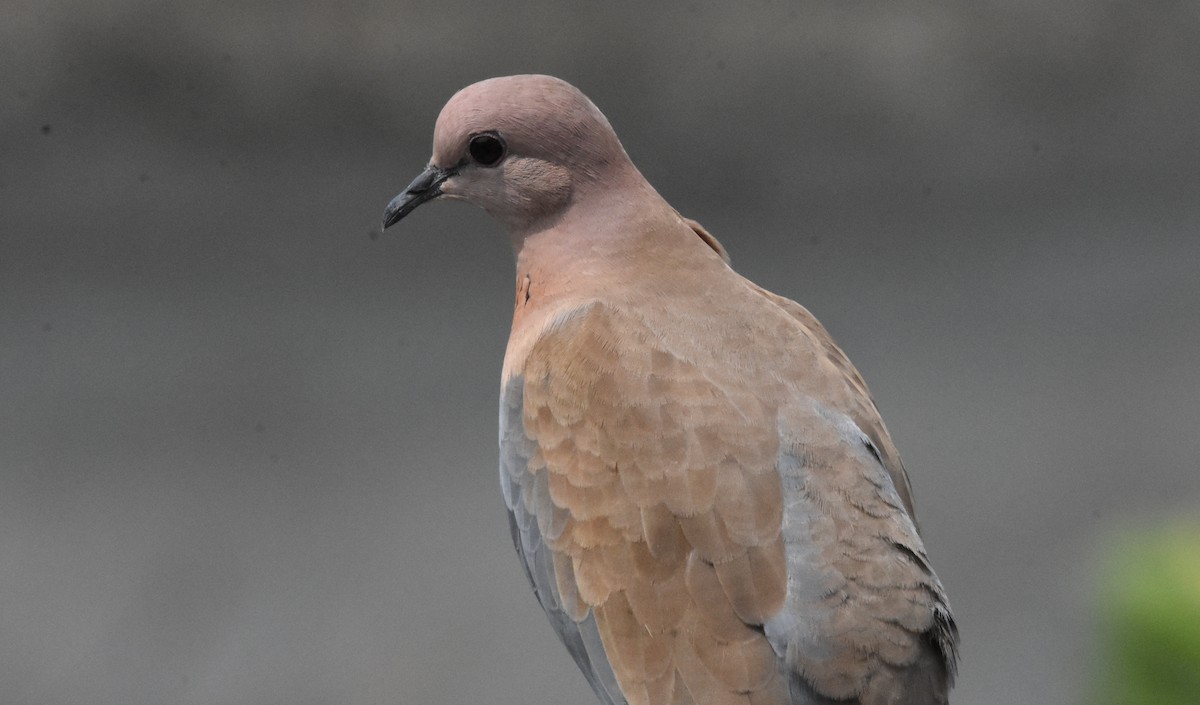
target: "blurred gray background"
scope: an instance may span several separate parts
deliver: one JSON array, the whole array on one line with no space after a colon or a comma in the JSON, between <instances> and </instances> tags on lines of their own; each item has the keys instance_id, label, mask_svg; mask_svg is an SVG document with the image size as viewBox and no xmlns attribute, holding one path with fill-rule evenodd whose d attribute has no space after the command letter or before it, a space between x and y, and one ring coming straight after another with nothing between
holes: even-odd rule
<instances>
[{"instance_id":1,"label":"blurred gray background","mask_svg":"<svg viewBox=\"0 0 1200 705\"><path fill-rule=\"evenodd\" d=\"M867 377L910 469L925 538L961 623L964 653L955 703L1079 703L1089 678L1096 552L1117 528L1200 508L1200 9L1187 2L920 2L626 3L192 2L3 0L0 12L0 696L2 704L593 704L593 696L541 614L512 551L496 478L496 393L514 286L510 248L498 226L463 204L426 207L378 240L369 236L385 205L426 163L434 118L453 91L485 76L548 72L578 84L605 111L643 172L679 210L709 226L749 277L806 305L823 320Z\"/></svg>"}]
</instances>

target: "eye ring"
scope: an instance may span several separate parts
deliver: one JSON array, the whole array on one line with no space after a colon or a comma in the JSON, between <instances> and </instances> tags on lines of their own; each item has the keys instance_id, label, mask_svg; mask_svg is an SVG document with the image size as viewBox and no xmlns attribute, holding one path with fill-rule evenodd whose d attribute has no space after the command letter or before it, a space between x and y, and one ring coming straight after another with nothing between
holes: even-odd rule
<instances>
[{"instance_id":1,"label":"eye ring","mask_svg":"<svg viewBox=\"0 0 1200 705\"><path fill-rule=\"evenodd\" d=\"M507 152L506 145L500 136L493 132L484 132L471 137L468 147L468 152L473 161L484 167L493 167L499 164L504 158Z\"/></svg>"}]
</instances>

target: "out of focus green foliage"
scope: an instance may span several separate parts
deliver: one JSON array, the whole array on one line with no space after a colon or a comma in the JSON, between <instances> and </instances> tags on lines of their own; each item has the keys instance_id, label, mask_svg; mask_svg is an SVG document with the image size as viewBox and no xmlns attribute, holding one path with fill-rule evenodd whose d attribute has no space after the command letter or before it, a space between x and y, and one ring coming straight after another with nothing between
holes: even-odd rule
<instances>
[{"instance_id":1,"label":"out of focus green foliage","mask_svg":"<svg viewBox=\"0 0 1200 705\"><path fill-rule=\"evenodd\" d=\"M1096 681L1099 690L1091 701L1103 705L1200 705L1200 521L1174 523L1165 529L1132 531L1115 542L1110 549L1101 594L1101 670Z\"/></svg>"}]
</instances>

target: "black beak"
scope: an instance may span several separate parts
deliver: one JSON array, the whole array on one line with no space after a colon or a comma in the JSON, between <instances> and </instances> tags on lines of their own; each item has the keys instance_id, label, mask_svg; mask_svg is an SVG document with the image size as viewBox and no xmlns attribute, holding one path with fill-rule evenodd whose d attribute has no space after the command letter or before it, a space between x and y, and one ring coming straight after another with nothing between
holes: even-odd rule
<instances>
[{"instance_id":1,"label":"black beak","mask_svg":"<svg viewBox=\"0 0 1200 705\"><path fill-rule=\"evenodd\" d=\"M384 212L382 223L384 230L399 221L425 202L433 199L441 195L441 184L456 173L453 169L444 169L430 165L407 186L405 190L388 204Z\"/></svg>"}]
</instances>

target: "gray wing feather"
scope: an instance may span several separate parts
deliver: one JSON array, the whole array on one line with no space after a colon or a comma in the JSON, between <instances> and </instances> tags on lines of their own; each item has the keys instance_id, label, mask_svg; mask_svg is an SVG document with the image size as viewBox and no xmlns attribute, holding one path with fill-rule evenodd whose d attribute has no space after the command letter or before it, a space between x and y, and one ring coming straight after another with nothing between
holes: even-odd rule
<instances>
[{"instance_id":1,"label":"gray wing feather","mask_svg":"<svg viewBox=\"0 0 1200 705\"><path fill-rule=\"evenodd\" d=\"M500 404L500 484L508 512L513 542L537 599L565 646L604 705L627 705L605 654L593 613L589 610L581 621L572 620L563 607L554 572L553 557L542 536L557 536L564 528L566 513L551 502L545 472L533 473L529 464L537 449L524 433L523 423L523 378L517 377L510 381L502 393Z\"/></svg>"},{"instance_id":2,"label":"gray wing feather","mask_svg":"<svg viewBox=\"0 0 1200 705\"><path fill-rule=\"evenodd\" d=\"M777 462L785 506L783 532L790 585L784 608L764 624L764 632L780 659L780 668L788 675L792 705L830 705L841 703L901 702L912 705L944 705L956 665L957 633L943 589L929 564L920 537L891 478L864 433L848 417L819 407L802 422L779 430L784 441ZM865 682L877 682L884 690L829 698L805 666L846 657L845 645L860 638L838 630L847 628L868 630L879 637L889 631L892 638L915 647L906 663L890 662L881 653ZM844 521L853 521L854 535L840 539L839 550L851 563L829 559L830 534L830 516L834 506L842 507ZM851 484L828 484L820 481L834 470L820 458L852 458L855 462L842 464L858 473ZM850 627L834 628L836 611L854 602L862 616ZM886 573L854 572L854 560L864 560L864 567L885 557L892 565ZM870 606L904 597L904 604L879 611ZM853 492L831 502L830 492Z\"/></svg>"}]
</instances>

